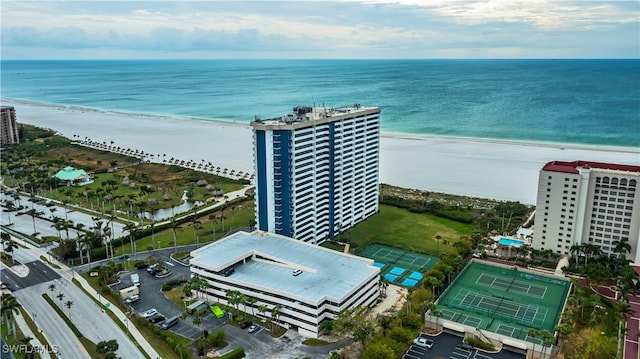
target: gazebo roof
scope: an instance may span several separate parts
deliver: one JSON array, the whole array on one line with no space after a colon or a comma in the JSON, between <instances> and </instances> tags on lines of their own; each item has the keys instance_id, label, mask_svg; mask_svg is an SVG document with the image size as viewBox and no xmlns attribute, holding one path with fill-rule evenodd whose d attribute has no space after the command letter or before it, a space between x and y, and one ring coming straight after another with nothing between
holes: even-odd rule
<instances>
[{"instance_id":1,"label":"gazebo roof","mask_svg":"<svg viewBox=\"0 0 640 359\"><path fill-rule=\"evenodd\" d=\"M72 167L68 166L62 170L58 171L55 175L55 177L61 180L68 181L73 181L75 180L87 178L88 175L85 170L79 169L81 170L78 170Z\"/></svg>"}]
</instances>

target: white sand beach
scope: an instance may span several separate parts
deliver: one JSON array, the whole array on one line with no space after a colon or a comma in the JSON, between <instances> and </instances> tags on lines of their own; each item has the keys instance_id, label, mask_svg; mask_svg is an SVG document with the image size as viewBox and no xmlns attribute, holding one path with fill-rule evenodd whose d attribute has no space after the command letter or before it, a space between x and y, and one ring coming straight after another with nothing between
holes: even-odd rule
<instances>
[{"instance_id":1,"label":"white sand beach","mask_svg":"<svg viewBox=\"0 0 640 359\"><path fill-rule=\"evenodd\" d=\"M640 165L640 148L584 146L442 137L394 134L383 134L381 140L380 182L388 184L431 191L505 200L512 200L535 205L539 169L548 161L559 160L571 161L582 160ZM89 138L95 141L113 143L117 146L163 155L187 161L210 162L216 166L253 173L252 146L252 132L248 124L242 124L209 120L163 116L140 115L43 104L3 98L2 105L15 106L17 121L55 130L72 140L76 134L81 139ZM526 142L526 131L522 135Z\"/></svg>"}]
</instances>

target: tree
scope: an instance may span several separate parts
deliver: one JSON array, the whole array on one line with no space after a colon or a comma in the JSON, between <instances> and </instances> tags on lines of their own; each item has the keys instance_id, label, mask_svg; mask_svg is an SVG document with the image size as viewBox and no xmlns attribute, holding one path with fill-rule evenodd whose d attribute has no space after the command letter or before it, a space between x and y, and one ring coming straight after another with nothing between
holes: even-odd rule
<instances>
[{"instance_id":1,"label":"tree","mask_svg":"<svg viewBox=\"0 0 640 359\"><path fill-rule=\"evenodd\" d=\"M210 214L208 217L212 225L212 230L213 238L214 242L216 238L215 225L217 221L217 217L214 214Z\"/></svg>"},{"instance_id":2,"label":"tree","mask_svg":"<svg viewBox=\"0 0 640 359\"><path fill-rule=\"evenodd\" d=\"M554 344L555 340L555 336L547 330L546 329L542 329L539 333L540 337L541 336L543 348L543 357L545 353L546 355L547 348L551 347Z\"/></svg>"},{"instance_id":3,"label":"tree","mask_svg":"<svg viewBox=\"0 0 640 359\"><path fill-rule=\"evenodd\" d=\"M440 242L442 237L440 235L436 235L435 238L437 241L438 247L437 252L439 256L440 253Z\"/></svg>"},{"instance_id":4,"label":"tree","mask_svg":"<svg viewBox=\"0 0 640 359\"><path fill-rule=\"evenodd\" d=\"M123 227L123 231L129 233L129 237L131 246L131 253L135 255L134 238L137 233L139 228L138 227L135 223L128 223ZM155 245L154 248L155 250Z\"/></svg>"},{"instance_id":5,"label":"tree","mask_svg":"<svg viewBox=\"0 0 640 359\"><path fill-rule=\"evenodd\" d=\"M245 301L245 303L250 305L252 312L252 316L255 316L255 305L258 301L258 298L249 296ZM246 312L246 307L245 310Z\"/></svg>"},{"instance_id":6,"label":"tree","mask_svg":"<svg viewBox=\"0 0 640 359\"><path fill-rule=\"evenodd\" d=\"M14 313L20 313L18 308L22 306L13 295L6 293L1 293L0 298L2 305L0 311L5 319L8 327L12 336L15 337L16 333L14 317Z\"/></svg>"},{"instance_id":7,"label":"tree","mask_svg":"<svg viewBox=\"0 0 640 359\"><path fill-rule=\"evenodd\" d=\"M194 233L194 241L197 247L199 244L198 229L200 228L201 224L201 223L198 219L195 211L194 210L194 215L191 222L192 222Z\"/></svg>"},{"instance_id":8,"label":"tree","mask_svg":"<svg viewBox=\"0 0 640 359\"><path fill-rule=\"evenodd\" d=\"M111 352L115 352L118 350L119 346L116 340L109 340L107 341L102 341L96 344L96 351L101 354L105 354Z\"/></svg>"},{"instance_id":9,"label":"tree","mask_svg":"<svg viewBox=\"0 0 640 359\"><path fill-rule=\"evenodd\" d=\"M535 347L537 339L540 334L540 331L534 328L530 328L527 333L528 336L533 344L533 346L532 350L533 354L532 357L535 357Z\"/></svg>"},{"instance_id":10,"label":"tree","mask_svg":"<svg viewBox=\"0 0 640 359\"><path fill-rule=\"evenodd\" d=\"M65 302L65 306L67 307L69 316L71 317L70 310L74 303L73 301L69 300Z\"/></svg>"},{"instance_id":11,"label":"tree","mask_svg":"<svg viewBox=\"0 0 640 359\"><path fill-rule=\"evenodd\" d=\"M199 311L196 311L193 318L193 324L197 325L199 330L201 323L202 325L202 319Z\"/></svg>"},{"instance_id":12,"label":"tree","mask_svg":"<svg viewBox=\"0 0 640 359\"><path fill-rule=\"evenodd\" d=\"M619 241L613 241L612 244L614 248L613 247L613 252L618 254L619 258L621 258L625 257L627 253L630 253L632 248L628 238L623 238Z\"/></svg>"},{"instance_id":13,"label":"tree","mask_svg":"<svg viewBox=\"0 0 640 359\"><path fill-rule=\"evenodd\" d=\"M279 303L272 308L271 314L271 318L274 324L275 324L275 329L273 326L272 328L272 332L276 332L275 331L277 328L278 324L278 320L281 313L281 309L282 307Z\"/></svg>"},{"instance_id":14,"label":"tree","mask_svg":"<svg viewBox=\"0 0 640 359\"><path fill-rule=\"evenodd\" d=\"M49 285L48 288L52 293L54 293L52 292L56 289L56 285L52 283L52 284Z\"/></svg>"},{"instance_id":15,"label":"tree","mask_svg":"<svg viewBox=\"0 0 640 359\"><path fill-rule=\"evenodd\" d=\"M174 220L172 217L171 228L172 226L173 237L173 241L174 253L176 252L177 248L177 237L176 233L179 229L180 231L182 230L180 225L178 223L174 222Z\"/></svg>"},{"instance_id":16,"label":"tree","mask_svg":"<svg viewBox=\"0 0 640 359\"><path fill-rule=\"evenodd\" d=\"M363 359L392 359L396 358L395 351L384 343L380 342L375 342L370 345L366 347L363 353Z\"/></svg>"}]
</instances>

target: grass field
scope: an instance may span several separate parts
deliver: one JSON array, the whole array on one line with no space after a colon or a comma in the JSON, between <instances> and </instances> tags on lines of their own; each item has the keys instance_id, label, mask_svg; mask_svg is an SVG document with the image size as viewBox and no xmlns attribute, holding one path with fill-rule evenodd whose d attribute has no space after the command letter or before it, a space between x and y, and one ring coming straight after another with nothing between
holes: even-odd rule
<instances>
[{"instance_id":1,"label":"grass field","mask_svg":"<svg viewBox=\"0 0 640 359\"><path fill-rule=\"evenodd\" d=\"M233 212L229 209L225 210L224 214L225 220L225 233L233 229L241 227L247 227L250 219L254 219L254 208L253 201L251 200L242 203L236 206ZM137 252L141 252L146 251L150 248L168 248L173 246L173 229L166 229L161 231L156 232L153 239L151 236L140 239L136 242ZM209 216L203 216L198 219L200 226L197 231L200 245L214 241L213 227L215 227L215 240L219 239L223 236L222 225L220 219L213 223ZM192 222L188 222L180 225L180 229L176 230L176 245L180 246L184 245L195 244L195 236ZM131 245L127 239L123 245L113 249L116 255L128 254L132 253ZM222 213L218 211L213 214L219 218Z\"/></svg>"},{"instance_id":2,"label":"grass field","mask_svg":"<svg viewBox=\"0 0 640 359\"><path fill-rule=\"evenodd\" d=\"M355 247L356 253L372 243L384 244L414 252L436 255L440 253L455 253L455 249L451 245L462 237L470 235L473 230L472 224L464 224L427 214L412 213L407 210L381 204L379 213L339 235L335 240L342 241L348 238ZM441 241L437 241L435 236L441 236Z\"/></svg>"}]
</instances>

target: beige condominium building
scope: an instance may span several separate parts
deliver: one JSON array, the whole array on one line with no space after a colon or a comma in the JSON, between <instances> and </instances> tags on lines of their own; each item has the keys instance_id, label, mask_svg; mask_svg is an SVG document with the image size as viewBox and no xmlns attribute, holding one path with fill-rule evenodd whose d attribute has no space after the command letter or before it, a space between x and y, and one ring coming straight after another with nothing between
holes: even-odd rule
<instances>
[{"instance_id":1,"label":"beige condominium building","mask_svg":"<svg viewBox=\"0 0 640 359\"><path fill-rule=\"evenodd\" d=\"M15 109L13 106L1 106L0 131L0 146L5 146L19 143L19 137L18 128L16 120Z\"/></svg>"},{"instance_id":2,"label":"beige condominium building","mask_svg":"<svg viewBox=\"0 0 640 359\"><path fill-rule=\"evenodd\" d=\"M553 161L544 165L540 172L537 198L534 233L532 247L541 250L549 249L561 255L571 255L571 247L576 244L591 243L600 246L604 255L616 255L614 251L615 243L627 239L631 247L631 252L626 256L636 264L640 263L640 248L638 244L640 229L640 165L615 164L586 161Z\"/></svg>"}]
</instances>

